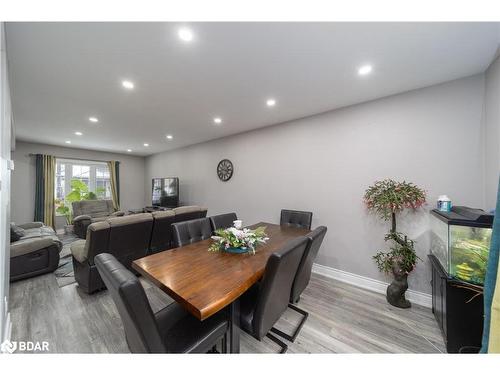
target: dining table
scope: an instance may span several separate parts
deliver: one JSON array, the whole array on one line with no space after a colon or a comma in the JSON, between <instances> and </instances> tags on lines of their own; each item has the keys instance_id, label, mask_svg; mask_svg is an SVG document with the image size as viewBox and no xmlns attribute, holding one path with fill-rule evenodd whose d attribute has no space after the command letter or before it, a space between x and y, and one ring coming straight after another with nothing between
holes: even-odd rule
<instances>
[{"instance_id":1,"label":"dining table","mask_svg":"<svg viewBox=\"0 0 500 375\"><path fill-rule=\"evenodd\" d=\"M264 222L260 222L247 228L265 227L265 232L269 238L266 243L257 246L254 254L250 252L239 254L230 253L223 251L208 251L214 240L210 239L203 240L180 247L166 250L135 260L132 264L133 269L166 293L195 317L202 321L228 307L229 333L229 353L240 353L240 328L239 297L263 276L267 261L271 254L279 250L289 241L295 238L309 234L311 230L290 226L283 226Z\"/></svg>"}]
</instances>

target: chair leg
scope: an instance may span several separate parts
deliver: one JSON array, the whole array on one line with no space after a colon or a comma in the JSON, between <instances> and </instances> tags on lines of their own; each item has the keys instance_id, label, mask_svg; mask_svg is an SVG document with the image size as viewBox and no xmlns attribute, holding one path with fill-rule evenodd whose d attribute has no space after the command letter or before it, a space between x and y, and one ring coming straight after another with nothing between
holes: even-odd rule
<instances>
[{"instance_id":1,"label":"chair leg","mask_svg":"<svg viewBox=\"0 0 500 375\"><path fill-rule=\"evenodd\" d=\"M281 347L281 349L279 353L282 354L286 353L288 349L288 345L286 344L275 336L269 333L267 333L266 336Z\"/></svg>"},{"instance_id":2,"label":"chair leg","mask_svg":"<svg viewBox=\"0 0 500 375\"><path fill-rule=\"evenodd\" d=\"M228 342L227 337L228 339L228 333L227 330L222 339L222 352L223 354L227 354L228 352L227 348Z\"/></svg>"},{"instance_id":3,"label":"chair leg","mask_svg":"<svg viewBox=\"0 0 500 375\"><path fill-rule=\"evenodd\" d=\"M288 307L289 307L297 312L303 316L298 326L292 335L287 334L284 332L275 328L271 328L271 332L272 332L284 338L289 341L294 342L301 330L308 317L309 313L305 311L292 304L289 304Z\"/></svg>"}]
</instances>

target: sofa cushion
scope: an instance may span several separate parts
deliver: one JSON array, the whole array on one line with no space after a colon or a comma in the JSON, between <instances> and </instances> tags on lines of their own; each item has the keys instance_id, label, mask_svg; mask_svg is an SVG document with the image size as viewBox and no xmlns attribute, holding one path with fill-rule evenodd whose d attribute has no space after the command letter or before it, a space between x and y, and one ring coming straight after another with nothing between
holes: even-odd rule
<instances>
[{"instance_id":1,"label":"sofa cushion","mask_svg":"<svg viewBox=\"0 0 500 375\"><path fill-rule=\"evenodd\" d=\"M90 219L91 221L91 223L101 222L106 220L110 217L108 216L102 216L100 217L94 217Z\"/></svg>"},{"instance_id":2,"label":"sofa cushion","mask_svg":"<svg viewBox=\"0 0 500 375\"><path fill-rule=\"evenodd\" d=\"M123 226L130 224L138 223L143 222L152 221L153 219L152 215L149 213L141 213L139 214L130 215L119 217L111 217L106 219L107 223L112 227Z\"/></svg>"},{"instance_id":3,"label":"sofa cushion","mask_svg":"<svg viewBox=\"0 0 500 375\"><path fill-rule=\"evenodd\" d=\"M18 241L21 238L25 235L25 230L22 228L18 226L17 226L13 223L11 223L10 230L10 243Z\"/></svg>"},{"instance_id":4,"label":"sofa cushion","mask_svg":"<svg viewBox=\"0 0 500 375\"><path fill-rule=\"evenodd\" d=\"M94 218L99 217L107 216L114 212L111 200L83 200L85 201L72 202L73 212L75 216L88 215Z\"/></svg>"},{"instance_id":5,"label":"sofa cushion","mask_svg":"<svg viewBox=\"0 0 500 375\"><path fill-rule=\"evenodd\" d=\"M78 240L72 243L71 244L70 248L73 256L78 262L83 263L87 260L87 256L88 252L85 248L86 242L85 240Z\"/></svg>"},{"instance_id":6,"label":"sofa cushion","mask_svg":"<svg viewBox=\"0 0 500 375\"><path fill-rule=\"evenodd\" d=\"M202 210L201 207L197 206L183 206L175 208L173 210L176 215L181 214L193 212L198 212Z\"/></svg>"},{"instance_id":7,"label":"sofa cushion","mask_svg":"<svg viewBox=\"0 0 500 375\"><path fill-rule=\"evenodd\" d=\"M50 246L54 244L54 240L49 237L37 237L33 238L24 238L11 244L10 247L10 257L12 258L34 252L46 247Z\"/></svg>"},{"instance_id":8,"label":"sofa cushion","mask_svg":"<svg viewBox=\"0 0 500 375\"><path fill-rule=\"evenodd\" d=\"M22 239L32 238L39 237L49 237L55 239L53 240L58 240L58 238L53 228L45 226L37 228L35 228L25 229L25 233Z\"/></svg>"},{"instance_id":9,"label":"sofa cushion","mask_svg":"<svg viewBox=\"0 0 500 375\"><path fill-rule=\"evenodd\" d=\"M175 214L174 210L165 210L163 211L154 211L152 214L152 215L154 219L159 219L167 217L171 217L175 216Z\"/></svg>"},{"instance_id":10,"label":"sofa cushion","mask_svg":"<svg viewBox=\"0 0 500 375\"><path fill-rule=\"evenodd\" d=\"M90 224L87 229L87 233L88 235L90 231L96 231L105 229L109 228L109 223L107 223L106 219Z\"/></svg>"},{"instance_id":11,"label":"sofa cushion","mask_svg":"<svg viewBox=\"0 0 500 375\"><path fill-rule=\"evenodd\" d=\"M84 248L82 252L77 255L77 259L80 263L88 259L91 264L93 263L93 257L97 254L108 250L109 231L110 225L106 220L93 223L88 226L86 232L85 240L83 240L84 244Z\"/></svg>"},{"instance_id":12,"label":"sofa cushion","mask_svg":"<svg viewBox=\"0 0 500 375\"><path fill-rule=\"evenodd\" d=\"M42 222L27 222L29 223L25 223L18 225L21 228L25 229L38 228L44 226L44 223Z\"/></svg>"}]
</instances>

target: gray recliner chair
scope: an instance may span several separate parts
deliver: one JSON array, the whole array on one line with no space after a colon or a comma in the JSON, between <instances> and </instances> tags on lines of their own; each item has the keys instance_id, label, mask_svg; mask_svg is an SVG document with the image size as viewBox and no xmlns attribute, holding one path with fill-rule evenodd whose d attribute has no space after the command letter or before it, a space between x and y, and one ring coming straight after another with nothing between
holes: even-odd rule
<instances>
[{"instance_id":1,"label":"gray recliner chair","mask_svg":"<svg viewBox=\"0 0 500 375\"><path fill-rule=\"evenodd\" d=\"M62 245L53 228L46 226L41 222L31 222L16 226L11 223L11 232L12 226L17 227L17 230L21 232L20 238L15 241L11 239L10 248L10 281L15 281L47 273L52 272L58 267Z\"/></svg>"},{"instance_id":2,"label":"gray recliner chair","mask_svg":"<svg viewBox=\"0 0 500 375\"><path fill-rule=\"evenodd\" d=\"M82 201L72 202L73 215L74 233L80 238L85 239L88 227L91 223L103 221L110 217L121 216L125 214L123 211L114 211L112 200L84 200Z\"/></svg>"},{"instance_id":3,"label":"gray recliner chair","mask_svg":"<svg viewBox=\"0 0 500 375\"><path fill-rule=\"evenodd\" d=\"M105 286L96 268L94 261L95 256L102 253L110 253L116 257L125 267L131 269L131 264L133 260L146 256L148 252L148 248L153 224L153 219L150 213L139 214L120 217L107 218L102 221L89 224L86 240L77 240L71 244L71 249L75 279L83 291L89 294L104 288Z\"/></svg>"}]
</instances>

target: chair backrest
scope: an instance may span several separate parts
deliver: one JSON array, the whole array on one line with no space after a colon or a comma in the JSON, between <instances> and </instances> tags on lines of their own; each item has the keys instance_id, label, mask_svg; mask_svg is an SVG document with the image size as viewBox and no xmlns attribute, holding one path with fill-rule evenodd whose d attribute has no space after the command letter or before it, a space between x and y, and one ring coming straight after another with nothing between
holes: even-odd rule
<instances>
[{"instance_id":1,"label":"chair backrest","mask_svg":"<svg viewBox=\"0 0 500 375\"><path fill-rule=\"evenodd\" d=\"M89 264L94 264L94 259L95 255L102 253L107 251L109 243L110 224L106 221L101 221L90 224L87 229L87 233L85 243L84 251Z\"/></svg>"},{"instance_id":2,"label":"chair backrest","mask_svg":"<svg viewBox=\"0 0 500 375\"><path fill-rule=\"evenodd\" d=\"M103 253L95 256L95 263L100 275L110 294L116 306L124 327L127 341L129 348L132 353L165 353L166 349L162 341L154 315L144 290L138 278L128 270L113 256L107 253Z\"/></svg>"},{"instance_id":3,"label":"chair backrest","mask_svg":"<svg viewBox=\"0 0 500 375\"><path fill-rule=\"evenodd\" d=\"M112 200L81 200L83 201L72 202L73 216L88 215L94 218L100 217L104 217L108 216L114 212Z\"/></svg>"},{"instance_id":4,"label":"chair backrest","mask_svg":"<svg viewBox=\"0 0 500 375\"><path fill-rule=\"evenodd\" d=\"M310 240L299 265L292 287L290 298L290 302L294 303L298 302L300 295L307 286L310 280L312 269L312 267L327 231L327 227L321 225L307 236Z\"/></svg>"},{"instance_id":5,"label":"chair backrest","mask_svg":"<svg viewBox=\"0 0 500 375\"><path fill-rule=\"evenodd\" d=\"M265 336L274 325L288 307L291 288L297 269L309 240L307 237L299 237L289 242L280 250L271 254L267 262L259 292L252 322L254 335L259 339Z\"/></svg>"},{"instance_id":6,"label":"chair backrest","mask_svg":"<svg viewBox=\"0 0 500 375\"><path fill-rule=\"evenodd\" d=\"M152 253L172 248L172 223L176 222L176 218L174 210L167 210L165 211L156 211L152 213L153 219L153 226L150 244L149 249Z\"/></svg>"},{"instance_id":7,"label":"chair backrest","mask_svg":"<svg viewBox=\"0 0 500 375\"><path fill-rule=\"evenodd\" d=\"M285 226L290 226L302 228L309 229L311 228L312 216L312 212L304 211L291 210L287 209L282 209L280 219L280 225Z\"/></svg>"},{"instance_id":8,"label":"chair backrest","mask_svg":"<svg viewBox=\"0 0 500 375\"><path fill-rule=\"evenodd\" d=\"M236 213L226 213L228 214L223 214L212 216L209 218L212 226L212 230L223 229L225 229L233 226L233 221L237 220L237 216Z\"/></svg>"},{"instance_id":9,"label":"chair backrest","mask_svg":"<svg viewBox=\"0 0 500 375\"><path fill-rule=\"evenodd\" d=\"M143 213L126 216L110 218L106 220L110 225L109 244L106 252L111 253L120 260L126 267L130 267L133 260L146 256L148 252L153 223L153 216L149 213Z\"/></svg>"},{"instance_id":10,"label":"chair backrest","mask_svg":"<svg viewBox=\"0 0 500 375\"><path fill-rule=\"evenodd\" d=\"M196 242L210 238L212 234L212 230L209 218L202 218L200 219L190 220L172 224L174 246L179 247Z\"/></svg>"}]
</instances>

